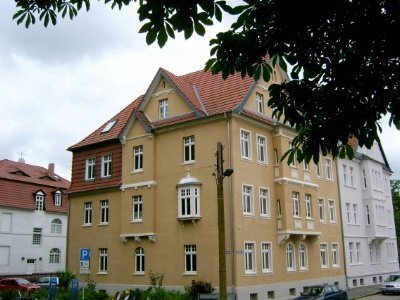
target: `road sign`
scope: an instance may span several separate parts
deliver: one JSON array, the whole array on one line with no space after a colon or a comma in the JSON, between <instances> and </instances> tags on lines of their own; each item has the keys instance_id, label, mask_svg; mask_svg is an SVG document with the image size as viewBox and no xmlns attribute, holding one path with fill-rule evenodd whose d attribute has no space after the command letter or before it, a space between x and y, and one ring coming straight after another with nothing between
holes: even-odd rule
<instances>
[{"instance_id":1,"label":"road sign","mask_svg":"<svg viewBox=\"0 0 400 300\"><path fill-rule=\"evenodd\" d=\"M90 249L88 248L81 248L80 251L80 260L83 261L89 261L90 259Z\"/></svg>"},{"instance_id":2,"label":"road sign","mask_svg":"<svg viewBox=\"0 0 400 300\"><path fill-rule=\"evenodd\" d=\"M80 274L90 274L90 248L80 248Z\"/></svg>"}]
</instances>

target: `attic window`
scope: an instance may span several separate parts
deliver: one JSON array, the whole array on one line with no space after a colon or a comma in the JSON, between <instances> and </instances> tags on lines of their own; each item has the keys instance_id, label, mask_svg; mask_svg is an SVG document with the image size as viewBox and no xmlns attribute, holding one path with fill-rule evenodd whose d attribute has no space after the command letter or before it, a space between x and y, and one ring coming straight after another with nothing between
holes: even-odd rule
<instances>
[{"instance_id":1,"label":"attic window","mask_svg":"<svg viewBox=\"0 0 400 300\"><path fill-rule=\"evenodd\" d=\"M28 175L20 170L18 170L14 172L10 172L13 174L21 176L25 176L30 177Z\"/></svg>"},{"instance_id":2,"label":"attic window","mask_svg":"<svg viewBox=\"0 0 400 300\"><path fill-rule=\"evenodd\" d=\"M162 80L161 83L161 87L164 88L166 87L166 83L165 80Z\"/></svg>"},{"instance_id":3,"label":"attic window","mask_svg":"<svg viewBox=\"0 0 400 300\"><path fill-rule=\"evenodd\" d=\"M101 132L101 133L105 133L111 130L111 129L114 125L116 122L116 120L112 120L114 121L111 121L108 123L107 124L103 129Z\"/></svg>"}]
</instances>

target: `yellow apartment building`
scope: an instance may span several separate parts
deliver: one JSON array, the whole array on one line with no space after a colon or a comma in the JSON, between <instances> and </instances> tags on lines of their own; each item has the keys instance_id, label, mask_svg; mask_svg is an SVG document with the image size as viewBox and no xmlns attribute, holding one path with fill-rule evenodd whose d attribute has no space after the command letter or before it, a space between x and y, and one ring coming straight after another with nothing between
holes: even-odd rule
<instances>
[{"instance_id":1,"label":"yellow apartment building","mask_svg":"<svg viewBox=\"0 0 400 300\"><path fill-rule=\"evenodd\" d=\"M295 134L292 129L271 118L272 112L268 105L268 85L286 80L286 74L277 67L271 82L255 81L236 74L225 80L208 72L199 71L179 76L160 68L145 93L81 141L68 149L73 152L72 182L69 194L70 202L68 245L68 269L76 274L81 281L91 278L97 283L97 287L112 293L128 288L148 288L150 272L164 273L164 288L182 290L194 280L210 281L218 290L218 249L216 159L217 142L223 143L224 169L233 168L234 173L223 180L224 188L227 283L228 291L239 299L290 299L299 294L306 285L321 283L335 283L345 287L344 259L336 164L328 157L322 157L319 164L288 164L279 160L289 148Z\"/></svg>"}]
</instances>

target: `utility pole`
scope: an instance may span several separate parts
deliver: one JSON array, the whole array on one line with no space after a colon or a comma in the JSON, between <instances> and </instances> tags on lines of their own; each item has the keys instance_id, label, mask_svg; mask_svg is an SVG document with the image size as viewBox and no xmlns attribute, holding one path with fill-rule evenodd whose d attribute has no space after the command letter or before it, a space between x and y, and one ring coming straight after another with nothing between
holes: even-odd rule
<instances>
[{"instance_id":1,"label":"utility pole","mask_svg":"<svg viewBox=\"0 0 400 300\"><path fill-rule=\"evenodd\" d=\"M219 253L219 278L220 300L227 300L227 283L226 274L225 239L225 231L224 204L223 181L224 176L223 165L223 147L221 142L217 142L217 171L216 175L217 189L217 198L218 220L218 231Z\"/></svg>"}]
</instances>

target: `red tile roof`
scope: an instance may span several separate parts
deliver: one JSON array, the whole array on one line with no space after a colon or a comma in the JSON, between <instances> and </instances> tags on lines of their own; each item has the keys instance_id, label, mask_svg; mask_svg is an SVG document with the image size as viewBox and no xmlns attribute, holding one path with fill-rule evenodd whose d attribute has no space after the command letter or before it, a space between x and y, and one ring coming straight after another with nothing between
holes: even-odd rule
<instances>
[{"instance_id":1,"label":"red tile roof","mask_svg":"<svg viewBox=\"0 0 400 300\"><path fill-rule=\"evenodd\" d=\"M118 140L124 132L130 118L135 117L147 128L155 128L192 119L201 118L207 115L213 115L232 111L240 106L255 85L254 79L249 77L242 78L239 72L224 80L220 74L213 75L208 71L206 72L202 70L194 72L181 76L177 76L164 69L160 68L155 78L160 74L166 77L172 84L176 86L189 103L196 110L192 113L159 121L151 122L140 109L140 105L144 99L143 95L135 100L115 116L101 126L94 132L76 144L67 149L73 152L79 148L107 141ZM111 121L116 120L115 125L107 132L102 132L103 128Z\"/></svg>"},{"instance_id":2,"label":"red tile roof","mask_svg":"<svg viewBox=\"0 0 400 300\"><path fill-rule=\"evenodd\" d=\"M34 209L34 198L33 194L41 190L46 194L45 205L46 209L50 211L55 211L67 213L68 207L66 192L70 185L69 181L56 174L49 173L48 169L41 167L20 162L16 162L5 159L0 161L0 206L5 206L29 209ZM57 191L58 189L64 193L62 206L55 206L53 200L53 193Z\"/></svg>"}]
</instances>

